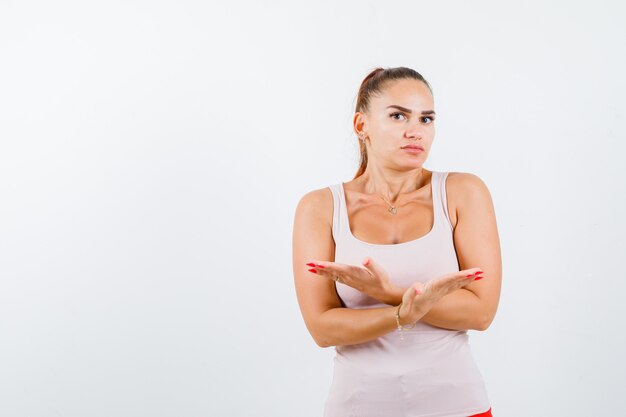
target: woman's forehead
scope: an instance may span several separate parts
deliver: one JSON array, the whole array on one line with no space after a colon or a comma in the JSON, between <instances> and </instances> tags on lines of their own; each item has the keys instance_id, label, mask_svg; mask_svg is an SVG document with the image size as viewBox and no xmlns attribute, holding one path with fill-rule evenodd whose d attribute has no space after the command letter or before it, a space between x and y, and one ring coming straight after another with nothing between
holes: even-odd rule
<instances>
[{"instance_id":1,"label":"woman's forehead","mask_svg":"<svg viewBox=\"0 0 626 417\"><path fill-rule=\"evenodd\" d=\"M423 82L415 81L411 83L403 83L397 82L382 90L381 93L373 97L372 106L379 110L385 110L390 106L398 106L416 111L421 111L425 109L433 109L433 98L427 86Z\"/></svg>"}]
</instances>

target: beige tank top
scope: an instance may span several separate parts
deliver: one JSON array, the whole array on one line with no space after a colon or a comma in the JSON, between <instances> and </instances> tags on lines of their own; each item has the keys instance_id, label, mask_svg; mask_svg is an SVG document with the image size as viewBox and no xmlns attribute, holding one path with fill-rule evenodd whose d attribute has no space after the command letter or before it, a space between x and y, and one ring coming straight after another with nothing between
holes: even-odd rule
<instances>
[{"instance_id":1,"label":"beige tank top","mask_svg":"<svg viewBox=\"0 0 626 417\"><path fill-rule=\"evenodd\" d=\"M325 409L325 417L367 416L462 417L489 410L490 404L481 373L477 367L471 352L467 331L448 330L420 322L413 328L404 332L403 341L396 330L369 342L335 347L334 374ZM354 236L350 229L343 182L330 186L334 202L332 233L335 243L335 262L359 265L365 257L370 256L388 271L394 283L405 288L417 281L426 282L442 275L459 270L452 234L453 229L448 214L445 185L448 172L433 171L431 181L434 221L432 229L425 235L411 241L397 244L375 244L362 241ZM336 290L345 307L356 309L382 307L386 305L344 284L336 283Z\"/></svg>"}]
</instances>

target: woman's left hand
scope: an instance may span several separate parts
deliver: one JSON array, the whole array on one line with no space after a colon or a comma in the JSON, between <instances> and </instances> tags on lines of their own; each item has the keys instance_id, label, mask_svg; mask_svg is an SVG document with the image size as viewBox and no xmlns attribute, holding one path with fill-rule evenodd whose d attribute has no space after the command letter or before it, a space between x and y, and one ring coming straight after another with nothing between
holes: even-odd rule
<instances>
[{"instance_id":1,"label":"woman's left hand","mask_svg":"<svg viewBox=\"0 0 626 417\"><path fill-rule=\"evenodd\" d=\"M404 290L391 283L388 273L377 263L370 257L367 257L362 262L363 266L344 264L333 262L312 260L306 265L312 268L309 271L336 281L349 286L371 297L390 305L395 305L400 302L396 300L401 298Z\"/></svg>"}]
</instances>

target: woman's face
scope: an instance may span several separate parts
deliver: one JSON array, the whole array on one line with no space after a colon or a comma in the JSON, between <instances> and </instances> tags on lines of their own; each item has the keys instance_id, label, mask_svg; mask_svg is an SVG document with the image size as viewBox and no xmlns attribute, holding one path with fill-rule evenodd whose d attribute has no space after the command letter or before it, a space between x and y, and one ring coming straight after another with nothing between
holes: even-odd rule
<instances>
[{"instance_id":1,"label":"woman's face","mask_svg":"<svg viewBox=\"0 0 626 417\"><path fill-rule=\"evenodd\" d=\"M434 118L434 102L431 92L423 82L413 79L394 80L380 94L371 98L368 114L359 113L355 114L355 124L358 131L364 131L369 138L366 142L368 154L368 160L375 160L395 169L417 168L421 167L428 156L435 133ZM406 145L418 145L425 149L421 152L416 152L403 149Z\"/></svg>"}]
</instances>

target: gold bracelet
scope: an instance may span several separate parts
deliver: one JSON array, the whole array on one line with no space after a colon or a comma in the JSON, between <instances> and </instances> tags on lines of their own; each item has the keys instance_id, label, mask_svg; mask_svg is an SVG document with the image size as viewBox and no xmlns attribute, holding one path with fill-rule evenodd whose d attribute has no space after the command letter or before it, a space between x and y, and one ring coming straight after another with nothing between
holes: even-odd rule
<instances>
[{"instance_id":1,"label":"gold bracelet","mask_svg":"<svg viewBox=\"0 0 626 417\"><path fill-rule=\"evenodd\" d=\"M400 318L399 313L400 315L400 309L402 305L402 301L398 306L398 307L395 314L398 331L400 334L400 339L404 341L403 335L403 331L411 329L415 327L416 323L414 323L410 325L404 325L404 326L400 324ZM406 326L410 326L411 327L406 327Z\"/></svg>"}]
</instances>

